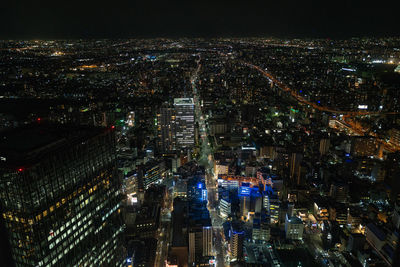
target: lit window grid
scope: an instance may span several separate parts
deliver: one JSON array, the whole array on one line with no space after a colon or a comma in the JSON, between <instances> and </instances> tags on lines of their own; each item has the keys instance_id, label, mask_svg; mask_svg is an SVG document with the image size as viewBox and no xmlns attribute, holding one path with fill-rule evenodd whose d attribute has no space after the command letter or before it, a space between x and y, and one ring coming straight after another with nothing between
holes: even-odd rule
<instances>
[{"instance_id":1,"label":"lit window grid","mask_svg":"<svg viewBox=\"0 0 400 267\"><path fill-rule=\"evenodd\" d=\"M1 197L3 206L6 211L3 215L8 229L12 229L10 232L13 254L18 266L67 264L83 257L86 249L105 237L101 232L93 235L96 223L94 211L106 213L111 207L119 205L120 197L118 190L120 182L118 178L112 179L115 175L115 155L111 146L107 146L107 141L98 146L90 145L73 147L68 153L59 153L24 172L18 174L14 173L3 174ZM117 225L122 224L118 215L109 219L103 223L104 233L114 226L113 219ZM82 184L77 190L71 191L76 184ZM108 166L101 172L102 166ZM94 177L88 181L85 177ZM92 174L101 171L99 175ZM104 223L109 225L104 228ZM92 238L86 238L89 234ZM91 175L84 175L91 172ZM117 214L116 209L113 214Z\"/></svg>"}]
</instances>

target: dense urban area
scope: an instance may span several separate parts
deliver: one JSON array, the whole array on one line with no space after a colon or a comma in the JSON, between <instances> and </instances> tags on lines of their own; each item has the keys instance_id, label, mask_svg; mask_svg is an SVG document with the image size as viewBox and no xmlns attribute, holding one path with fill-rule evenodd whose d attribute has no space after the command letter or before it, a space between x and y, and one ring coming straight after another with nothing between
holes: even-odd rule
<instances>
[{"instance_id":1,"label":"dense urban area","mask_svg":"<svg viewBox=\"0 0 400 267\"><path fill-rule=\"evenodd\" d=\"M400 167L400 38L356 38L344 40L317 39L229 38L223 39L171 39L16 41L0 41L0 202L3 239L11 266L297 266L400 266L399 228L400 222Z\"/></svg>"}]
</instances>

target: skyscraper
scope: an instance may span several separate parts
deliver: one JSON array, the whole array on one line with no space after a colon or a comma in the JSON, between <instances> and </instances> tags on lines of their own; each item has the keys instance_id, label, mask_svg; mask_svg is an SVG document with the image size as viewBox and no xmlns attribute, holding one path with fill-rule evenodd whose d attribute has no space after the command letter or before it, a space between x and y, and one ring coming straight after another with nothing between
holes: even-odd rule
<instances>
[{"instance_id":1,"label":"skyscraper","mask_svg":"<svg viewBox=\"0 0 400 267\"><path fill-rule=\"evenodd\" d=\"M234 260L239 261L243 259L243 253L244 235L244 231L241 222L237 222L233 221L231 225L230 236L230 247L232 260Z\"/></svg>"},{"instance_id":2,"label":"skyscraper","mask_svg":"<svg viewBox=\"0 0 400 267\"><path fill-rule=\"evenodd\" d=\"M202 250L203 256L212 256L213 254L212 250L213 246L213 231L212 226L203 226L203 234L202 238L203 242L203 252Z\"/></svg>"},{"instance_id":3,"label":"skyscraper","mask_svg":"<svg viewBox=\"0 0 400 267\"><path fill-rule=\"evenodd\" d=\"M176 130L176 122L175 109L171 107L162 107L161 109L159 121L159 132L160 148L161 152L166 153L176 150L176 140L175 136Z\"/></svg>"},{"instance_id":4,"label":"skyscraper","mask_svg":"<svg viewBox=\"0 0 400 267\"><path fill-rule=\"evenodd\" d=\"M108 265L117 266L122 265L121 236L123 226L120 214L120 189L121 182L116 170L115 136L112 128L73 127L46 125L31 125L6 132L0 142L0 155L5 159L0 164L0 198L5 226L9 234L9 241L16 266L78 266L82 264L90 266Z\"/></svg>"},{"instance_id":5,"label":"skyscraper","mask_svg":"<svg viewBox=\"0 0 400 267\"><path fill-rule=\"evenodd\" d=\"M178 149L185 149L193 147L194 143L194 105L193 98L174 98L174 104L176 116L176 144Z\"/></svg>"}]
</instances>

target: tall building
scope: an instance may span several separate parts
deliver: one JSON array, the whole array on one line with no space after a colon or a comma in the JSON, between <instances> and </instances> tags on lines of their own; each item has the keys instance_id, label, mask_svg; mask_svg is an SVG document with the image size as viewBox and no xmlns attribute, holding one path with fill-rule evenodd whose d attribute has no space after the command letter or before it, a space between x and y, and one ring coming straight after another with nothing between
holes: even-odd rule
<instances>
[{"instance_id":1,"label":"tall building","mask_svg":"<svg viewBox=\"0 0 400 267\"><path fill-rule=\"evenodd\" d=\"M5 132L0 143L0 154L4 159L0 164L0 198L5 226L8 232L10 246L16 266L98 266L102 265L113 266L121 266L123 262L121 247L123 226L120 210L121 197L120 192L121 180L118 175L116 166L115 137L112 128L73 127L46 125L31 125Z\"/></svg>"},{"instance_id":2,"label":"tall building","mask_svg":"<svg viewBox=\"0 0 400 267\"><path fill-rule=\"evenodd\" d=\"M205 188L203 177L200 176L189 179L187 187L188 191L187 196L189 200L188 207L188 247L189 265L203 266L204 261L207 261L208 257L212 255L213 241L213 233L210 215L207 206L207 191Z\"/></svg>"},{"instance_id":3,"label":"tall building","mask_svg":"<svg viewBox=\"0 0 400 267\"><path fill-rule=\"evenodd\" d=\"M227 218L231 213L231 202L229 198L225 199L220 199L219 204L220 216L224 217L222 218Z\"/></svg>"},{"instance_id":4,"label":"tall building","mask_svg":"<svg viewBox=\"0 0 400 267\"><path fill-rule=\"evenodd\" d=\"M330 196L336 200L336 201L341 203L345 203L347 202L349 187L348 189L348 185L345 184L340 182L334 182L331 184L330 191Z\"/></svg>"},{"instance_id":5,"label":"tall building","mask_svg":"<svg viewBox=\"0 0 400 267\"><path fill-rule=\"evenodd\" d=\"M204 257L212 256L213 242L213 232L210 219L199 218L195 218L196 220L190 221L188 233L189 247L189 264L196 264L201 263L205 259Z\"/></svg>"},{"instance_id":6,"label":"tall building","mask_svg":"<svg viewBox=\"0 0 400 267\"><path fill-rule=\"evenodd\" d=\"M299 185L300 184L301 172L301 163L303 159L303 155L300 153L292 153L290 159L289 163L290 173L290 180L291 180L293 184Z\"/></svg>"},{"instance_id":7,"label":"tall building","mask_svg":"<svg viewBox=\"0 0 400 267\"><path fill-rule=\"evenodd\" d=\"M231 259L235 261L239 261L243 259L243 253L244 235L244 231L241 223L239 222L232 222L230 232L230 241Z\"/></svg>"},{"instance_id":8,"label":"tall building","mask_svg":"<svg viewBox=\"0 0 400 267\"><path fill-rule=\"evenodd\" d=\"M203 234L202 238L203 244L203 252L202 250L203 256L212 256L213 254L213 231L212 226L203 226Z\"/></svg>"},{"instance_id":9,"label":"tall building","mask_svg":"<svg viewBox=\"0 0 400 267\"><path fill-rule=\"evenodd\" d=\"M158 128L159 134L159 138L160 142L159 145L161 152L166 153L176 150L176 141L175 137L176 127L176 122L175 109L171 107L162 107L161 110L158 121L159 121Z\"/></svg>"},{"instance_id":10,"label":"tall building","mask_svg":"<svg viewBox=\"0 0 400 267\"><path fill-rule=\"evenodd\" d=\"M193 98L175 98L174 103L176 118L176 134L175 132L176 139L176 143L177 149L185 149L190 148L194 146L194 105Z\"/></svg>"},{"instance_id":11,"label":"tall building","mask_svg":"<svg viewBox=\"0 0 400 267\"><path fill-rule=\"evenodd\" d=\"M330 144L330 140L326 138L324 138L320 140L320 149L319 147L320 154L321 156L327 154L329 152Z\"/></svg>"},{"instance_id":12,"label":"tall building","mask_svg":"<svg viewBox=\"0 0 400 267\"><path fill-rule=\"evenodd\" d=\"M194 105L193 98L174 98L174 107L165 106L161 108L158 119L159 147L161 152L166 153L172 152L178 150L185 150L194 146L195 142L195 133L194 110Z\"/></svg>"}]
</instances>

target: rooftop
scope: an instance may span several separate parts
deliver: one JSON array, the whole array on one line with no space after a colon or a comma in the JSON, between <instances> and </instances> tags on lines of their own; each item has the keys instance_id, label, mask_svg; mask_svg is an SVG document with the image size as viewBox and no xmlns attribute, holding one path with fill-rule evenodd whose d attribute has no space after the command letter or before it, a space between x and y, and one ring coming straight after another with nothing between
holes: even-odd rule
<instances>
[{"instance_id":1,"label":"rooftop","mask_svg":"<svg viewBox=\"0 0 400 267\"><path fill-rule=\"evenodd\" d=\"M174 105L194 105L194 103L193 98L175 98L174 101Z\"/></svg>"}]
</instances>

